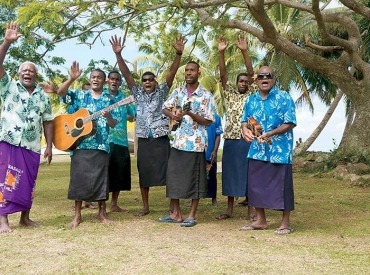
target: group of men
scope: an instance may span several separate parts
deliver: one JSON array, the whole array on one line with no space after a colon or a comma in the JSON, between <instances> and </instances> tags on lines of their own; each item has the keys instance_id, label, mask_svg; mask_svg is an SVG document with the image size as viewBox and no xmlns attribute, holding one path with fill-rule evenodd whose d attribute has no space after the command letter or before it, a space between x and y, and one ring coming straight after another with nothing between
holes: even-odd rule
<instances>
[{"instance_id":1,"label":"group of men","mask_svg":"<svg viewBox=\"0 0 370 275\"><path fill-rule=\"evenodd\" d=\"M170 200L170 213L158 219L159 222L178 223L183 227L191 227L197 225L196 214L200 198L211 197L216 204L215 186L207 184L215 180L214 175L206 167L214 167L222 129L212 94L199 83L201 72L199 64L191 60L185 67L185 84L169 92L180 64L185 44L184 38L178 37L173 46L176 52L164 82L159 84L154 73L146 71L141 77L141 83L136 83L122 56L123 45L120 37L112 36L110 40L120 72L114 71L108 74L108 90L104 89L106 76L104 71L95 68L90 75L90 90L69 90L70 85L82 74L78 62L73 62L67 79L56 91L61 100L68 105L68 112L73 113L84 107L91 113L101 113L96 119L96 133L83 139L71 153L71 171L68 198L75 201L75 214L70 227L76 227L82 222L81 211L83 201L98 201L98 217L102 223L110 223L106 211L106 201L112 191L111 211L121 211L117 201L122 182L130 183L125 188L131 188L126 122L135 115L126 108L118 108L108 112L107 108L124 97L118 91L123 76L136 102L136 135L138 139L137 164L143 207L137 215L142 216L149 214L149 187L166 185L166 195ZM267 229L267 224L264 208L283 210L282 221L275 234L288 234L292 232L289 219L290 211L294 209L292 173L292 151L293 143L292 128L296 125L294 103L288 93L278 90L274 86L274 75L270 67L260 67L256 79L259 92L248 94L248 87L253 81L253 68L247 50L247 43L243 36L236 43L242 54L248 72L237 76L237 89L233 89L228 82L224 53L228 43L222 38L219 43L221 81L228 107L226 116L225 139L223 161L223 195L228 196L228 208L218 219L231 218L235 197L248 197L250 209L248 213L252 221L241 230ZM53 120L49 98L42 92L56 92L36 83L36 65L28 61L19 67L19 81L12 80L2 67L9 46L21 36L16 22L11 22L6 29L4 40L0 47L0 92L2 107L0 127L0 233L11 232L7 215L21 211L20 225L31 226L36 224L28 217L32 202L32 191L34 187L39 163L41 134L43 128L47 146L44 155L50 163L52 156L52 146ZM180 206L180 199L191 199L190 210L185 219ZM248 121L254 117L264 130L258 134L252 131ZM171 147L169 139L169 119L178 124ZM252 208L257 212L253 218ZM31 159L33 166L27 166Z\"/></svg>"}]
</instances>

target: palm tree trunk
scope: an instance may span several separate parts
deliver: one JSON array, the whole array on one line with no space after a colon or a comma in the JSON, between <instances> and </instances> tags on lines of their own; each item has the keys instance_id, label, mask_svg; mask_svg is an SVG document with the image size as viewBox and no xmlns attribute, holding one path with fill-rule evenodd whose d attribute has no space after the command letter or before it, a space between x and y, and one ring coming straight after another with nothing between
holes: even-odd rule
<instances>
[{"instance_id":1,"label":"palm tree trunk","mask_svg":"<svg viewBox=\"0 0 370 275\"><path fill-rule=\"evenodd\" d=\"M300 154L305 153L317 138L324 128L328 122L339 103L344 94L342 90L339 90L336 95L334 99L330 105L326 113L320 123L307 140L302 143L297 147L294 150L294 154L296 155Z\"/></svg>"},{"instance_id":2,"label":"palm tree trunk","mask_svg":"<svg viewBox=\"0 0 370 275\"><path fill-rule=\"evenodd\" d=\"M343 140L345 140L348 132L349 132L349 129L353 122L355 117L356 112L355 108L353 104L351 104L347 115L347 119L343 134L341 141L339 146L341 146Z\"/></svg>"}]
</instances>

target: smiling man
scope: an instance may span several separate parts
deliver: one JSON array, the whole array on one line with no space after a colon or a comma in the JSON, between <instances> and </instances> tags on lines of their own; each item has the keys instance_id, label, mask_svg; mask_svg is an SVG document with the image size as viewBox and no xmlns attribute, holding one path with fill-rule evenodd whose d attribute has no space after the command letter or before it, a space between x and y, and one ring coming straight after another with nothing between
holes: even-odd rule
<instances>
[{"instance_id":1,"label":"smiling man","mask_svg":"<svg viewBox=\"0 0 370 275\"><path fill-rule=\"evenodd\" d=\"M110 151L109 172L109 190L112 194L111 204L110 208L111 212L122 212L124 210L118 206L118 198L121 191L127 191L131 190L131 165L128 141L127 125L127 121L134 121L136 110L134 104L120 106L117 110L119 112L120 122L115 127L110 129L109 138ZM116 102L118 102L126 97L126 96L120 89L122 81L121 74L117 71L112 71L108 73L108 80L107 80L109 92Z\"/></svg>"},{"instance_id":2,"label":"smiling man","mask_svg":"<svg viewBox=\"0 0 370 275\"><path fill-rule=\"evenodd\" d=\"M52 115L52 111L49 98L44 92L41 86L36 84L37 74L36 64L29 62L25 62L19 66L19 81L13 80L5 71L3 64L6 54L11 44L17 40L22 35L18 33L18 23L12 22L8 24L4 37L4 41L0 46L0 96L2 108L0 118L0 233L6 233L11 231L8 220L8 215L17 212L21 212L20 223L21 226L37 226L38 224L29 218L40 160L42 130L44 130L46 145L44 156L49 164L52 158L52 136L53 132Z\"/></svg>"},{"instance_id":3,"label":"smiling man","mask_svg":"<svg viewBox=\"0 0 370 275\"><path fill-rule=\"evenodd\" d=\"M274 75L270 67L264 66L259 69L256 80L259 90L255 93L249 96L246 101L242 118L242 136L247 141L252 141L248 155L249 160L248 179L248 204L256 208L256 216L257 220L241 228L241 230L250 230L267 229L268 226L265 214L265 208L270 209L279 210L283 213L280 225L275 231L276 234L281 235L292 233L293 229L290 225L290 213L294 208L294 199L292 169L293 147L293 129L296 125L295 105L293 100L289 93L279 90L274 86L275 82ZM262 132L258 133L249 129L260 125ZM256 120L259 125L249 123L250 119Z\"/></svg>"},{"instance_id":4,"label":"smiling man","mask_svg":"<svg viewBox=\"0 0 370 275\"><path fill-rule=\"evenodd\" d=\"M90 90L69 90L70 85L80 76L82 72L79 68L79 63L74 60L69 73L69 78L59 87L57 92L65 104L69 105L69 110L77 111L83 108L87 109L90 114L102 114L93 121L96 123L96 132L84 138L74 151L71 157L70 181L68 193L68 199L75 201L75 216L70 224L73 229L79 226L82 221L81 213L82 201L86 201L90 202L94 201L98 201L98 218L103 223L111 223L107 216L105 202L108 198L109 192L108 178L109 158L110 147L109 146L109 130L117 125L120 119L116 109L109 113L105 108L116 103L108 91L102 90L106 80L106 73L100 69L94 69L90 75L89 82L91 86Z\"/></svg>"}]
</instances>

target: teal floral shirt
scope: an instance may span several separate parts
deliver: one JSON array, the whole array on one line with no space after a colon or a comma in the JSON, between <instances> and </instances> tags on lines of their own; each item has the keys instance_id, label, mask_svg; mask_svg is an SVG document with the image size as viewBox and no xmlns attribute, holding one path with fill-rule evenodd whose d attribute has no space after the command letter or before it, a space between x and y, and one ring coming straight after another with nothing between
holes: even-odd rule
<instances>
[{"instance_id":1,"label":"teal floral shirt","mask_svg":"<svg viewBox=\"0 0 370 275\"><path fill-rule=\"evenodd\" d=\"M47 95L40 86L37 86L31 95L19 81L14 80L6 73L0 80L1 111L0 118L0 141L4 141L15 146L19 146L37 153L41 153L41 140L43 132L43 122L53 120L52 110L49 97Z\"/></svg>"},{"instance_id":2,"label":"teal floral shirt","mask_svg":"<svg viewBox=\"0 0 370 275\"><path fill-rule=\"evenodd\" d=\"M295 107L294 101L288 92L279 90L273 87L266 98L262 99L259 92L251 94L246 100L241 122L247 122L250 117L252 117L262 126L262 132L268 132L278 127L283 124L288 123L297 124L296 120ZM270 145L265 142L263 143L258 143L256 139L252 141L248 154L248 158L264 161L268 161L272 163L285 164L291 164L293 157L293 130L290 130L284 133L271 136L272 144Z\"/></svg>"},{"instance_id":3,"label":"teal floral shirt","mask_svg":"<svg viewBox=\"0 0 370 275\"><path fill-rule=\"evenodd\" d=\"M213 122L216 108L215 107L215 102L212 94L200 85L199 85L197 89L192 93L190 97L187 97L186 86L183 86L174 90L167 100L163 105L163 108L171 109L172 107L181 106L190 101L191 103L191 112L199 115ZM182 119L182 121L179 127L174 134L173 147L179 150L193 152L205 152L208 142L208 135L205 125L200 125L189 116L185 115Z\"/></svg>"},{"instance_id":4,"label":"teal floral shirt","mask_svg":"<svg viewBox=\"0 0 370 275\"><path fill-rule=\"evenodd\" d=\"M94 114L115 103L114 99L107 90L103 91L99 98L93 98L91 90L68 90L66 96L62 98L63 103L68 104L68 113L72 113L82 108L84 108L88 110L90 114ZM76 150L80 149L103 150L109 153L109 130L110 128L105 117L103 116L99 116L94 122L96 125L96 130L97 130L95 134L86 138L77 146ZM121 118L120 118L118 113L115 108L111 113L113 118L119 122Z\"/></svg>"},{"instance_id":5,"label":"teal floral shirt","mask_svg":"<svg viewBox=\"0 0 370 275\"><path fill-rule=\"evenodd\" d=\"M127 121L127 115L129 115L135 117L136 113L136 108L134 104L127 104L129 105L124 105L118 108L117 111L119 114L120 121L114 128L110 128L109 141L111 143L113 143L119 145L128 147ZM118 92L116 96L112 95L117 103L119 101L126 97L122 92Z\"/></svg>"}]
</instances>

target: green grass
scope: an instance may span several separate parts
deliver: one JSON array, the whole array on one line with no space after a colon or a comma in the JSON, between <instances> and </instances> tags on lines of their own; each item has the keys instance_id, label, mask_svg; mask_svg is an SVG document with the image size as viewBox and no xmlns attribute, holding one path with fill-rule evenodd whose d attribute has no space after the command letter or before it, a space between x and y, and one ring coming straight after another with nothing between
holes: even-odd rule
<instances>
[{"instance_id":1,"label":"green grass","mask_svg":"<svg viewBox=\"0 0 370 275\"><path fill-rule=\"evenodd\" d=\"M296 229L293 234L286 236L275 236L273 230L279 223L281 213L276 211L266 211L271 230L243 232L238 229L246 223L246 207L235 207L233 219L218 221L214 217L226 210L226 199L221 194L221 181L219 180L218 196L219 207L212 207L210 199L201 199L197 217L199 224L192 228L183 228L175 224L162 224L155 220L168 212L168 204L164 187L151 188L150 193L151 213L144 217L135 217L134 214L141 209L141 200L136 169L136 160L132 157L132 172L133 186L131 192L122 192L120 198L120 205L130 211L126 213L109 213L109 217L115 222L111 225L104 225L98 222L95 210L83 209L83 221L79 227L73 230L67 227L73 216L72 202L66 199L69 181L69 162L53 162L50 166L41 165L37 184L36 195L30 217L42 223L42 227L29 229L18 227L19 214L9 215L13 233L0 235L1 252L0 269L2 274L258 274L368 274L370 270L370 218L369 189L350 187L350 183L332 178L319 178L299 173L294 174L296 202L296 209L292 214L292 226ZM188 201L182 201L182 211L188 213Z\"/></svg>"}]
</instances>

